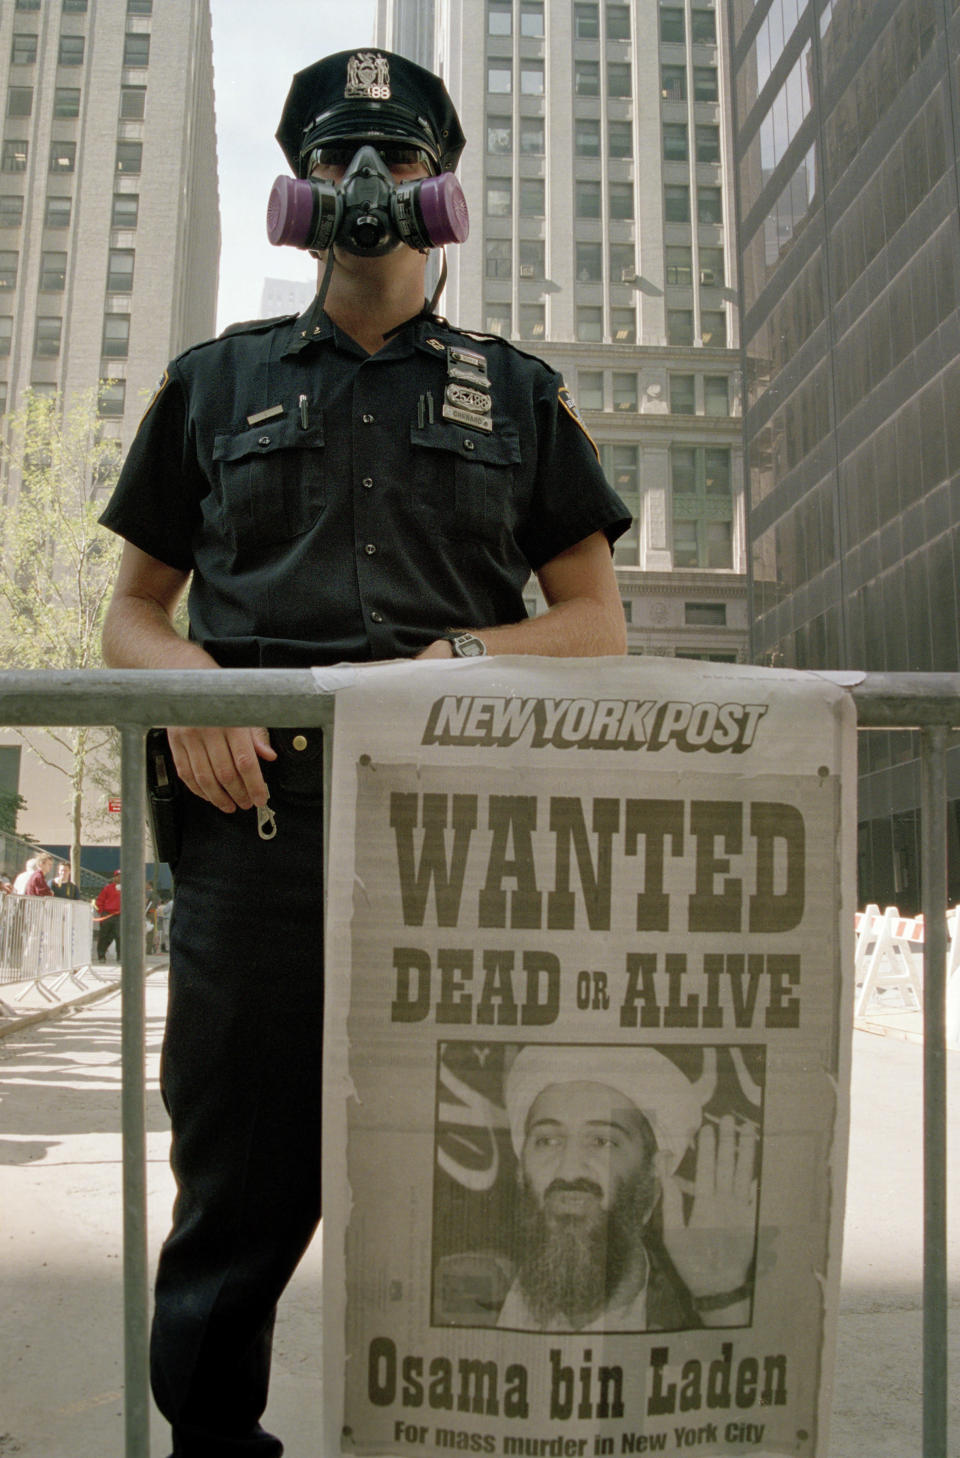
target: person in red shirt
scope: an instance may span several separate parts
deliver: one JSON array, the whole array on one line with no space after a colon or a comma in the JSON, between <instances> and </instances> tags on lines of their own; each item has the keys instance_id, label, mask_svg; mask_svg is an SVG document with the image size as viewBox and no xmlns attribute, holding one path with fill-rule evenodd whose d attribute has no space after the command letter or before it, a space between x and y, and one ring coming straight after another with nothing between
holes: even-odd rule
<instances>
[{"instance_id":1,"label":"person in red shirt","mask_svg":"<svg viewBox=\"0 0 960 1458\"><path fill-rule=\"evenodd\" d=\"M94 903L97 914L97 961L106 961L106 954L112 942L116 945L116 957L120 960L120 926L121 896L120 873L118 869L114 873L113 880L106 883L98 895Z\"/></svg>"},{"instance_id":2,"label":"person in red shirt","mask_svg":"<svg viewBox=\"0 0 960 1458\"><path fill-rule=\"evenodd\" d=\"M46 879L53 865L53 856L40 855L35 858L34 866L26 882L23 894L27 896L52 896L52 891Z\"/></svg>"}]
</instances>

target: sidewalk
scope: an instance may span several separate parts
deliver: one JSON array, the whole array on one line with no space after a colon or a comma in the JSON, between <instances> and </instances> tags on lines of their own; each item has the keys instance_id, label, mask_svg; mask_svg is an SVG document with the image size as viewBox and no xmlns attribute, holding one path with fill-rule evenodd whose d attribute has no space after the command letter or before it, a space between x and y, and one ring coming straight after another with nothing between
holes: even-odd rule
<instances>
[{"instance_id":1,"label":"sidewalk","mask_svg":"<svg viewBox=\"0 0 960 1458\"><path fill-rule=\"evenodd\" d=\"M0 1286L0 1338L3 1354L0 1458L120 1458L123 1452L121 1230L119 1103L120 1065L119 996L109 987L97 1001L0 1036ZM854 1035L851 1141L837 1364L829 1458L899 1458L921 1452L921 1048L917 1042L857 1030ZM268 1427L284 1436L288 1458L323 1458L318 1441L322 1333L319 1242L314 1242L279 1311ZM146 986L149 1244L151 1265L167 1226L174 1189L167 1165L167 1124L156 1082L166 994L165 967L153 957ZM960 1449L960 1247L951 1248L951 1458ZM960 1210L960 1052L950 1055L951 1209ZM151 1456L167 1458L166 1425L154 1415Z\"/></svg>"}]
</instances>

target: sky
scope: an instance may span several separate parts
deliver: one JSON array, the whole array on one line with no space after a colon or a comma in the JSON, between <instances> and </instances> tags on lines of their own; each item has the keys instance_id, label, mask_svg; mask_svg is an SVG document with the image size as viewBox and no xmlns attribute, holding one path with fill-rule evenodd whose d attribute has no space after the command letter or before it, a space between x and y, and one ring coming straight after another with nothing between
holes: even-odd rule
<instances>
[{"instance_id":1,"label":"sky","mask_svg":"<svg viewBox=\"0 0 960 1458\"><path fill-rule=\"evenodd\" d=\"M290 247L275 248L267 241L265 223L267 202L274 177L289 170L274 136L293 74L329 53L369 45L373 37L376 0L211 0L222 241L217 327L258 316L265 277L315 281L316 265L306 252Z\"/></svg>"}]
</instances>

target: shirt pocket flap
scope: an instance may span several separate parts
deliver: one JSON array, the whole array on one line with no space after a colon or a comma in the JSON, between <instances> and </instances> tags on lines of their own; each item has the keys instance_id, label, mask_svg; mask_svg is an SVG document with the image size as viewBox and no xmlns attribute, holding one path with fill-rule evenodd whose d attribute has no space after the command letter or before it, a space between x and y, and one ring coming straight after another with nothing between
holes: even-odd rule
<instances>
[{"instance_id":1,"label":"shirt pocket flap","mask_svg":"<svg viewBox=\"0 0 960 1458\"><path fill-rule=\"evenodd\" d=\"M215 435L212 460L220 462L238 461L249 457L267 455L276 450L314 448L324 446L324 437L322 419L303 429L298 416L285 415L235 433Z\"/></svg>"},{"instance_id":2,"label":"shirt pocket flap","mask_svg":"<svg viewBox=\"0 0 960 1458\"><path fill-rule=\"evenodd\" d=\"M513 427L488 435L452 422L442 421L423 427L412 426L410 439L414 445L454 453L466 460L492 466L509 466L518 464L521 459L519 436Z\"/></svg>"}]
</instances>

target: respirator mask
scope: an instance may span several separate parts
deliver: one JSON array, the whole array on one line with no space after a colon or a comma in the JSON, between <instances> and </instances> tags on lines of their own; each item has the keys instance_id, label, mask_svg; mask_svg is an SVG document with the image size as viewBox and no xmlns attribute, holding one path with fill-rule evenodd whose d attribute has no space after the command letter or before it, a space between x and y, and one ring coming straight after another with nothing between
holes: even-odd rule
<instances>
[{"instance_id":1,"label":"respirator mask","mask_svg":"<svg viewBox=\"0 0 960 1458\"><path fill-rule=\"evenodd\" d=\"M339 182L278 176L271 191L267 211L268 240L275 245L287 244L317 253L327 252L333 244L354 255L374 257L389 253L402 244L423 252L453 242L464 242L469 230L468 208L460 184L451 171L396 184L380 149L367 142L358 147Z\"/></svg>"}]
</instances>

